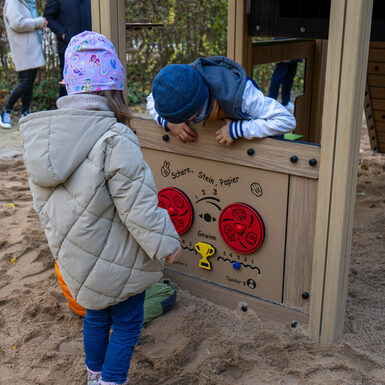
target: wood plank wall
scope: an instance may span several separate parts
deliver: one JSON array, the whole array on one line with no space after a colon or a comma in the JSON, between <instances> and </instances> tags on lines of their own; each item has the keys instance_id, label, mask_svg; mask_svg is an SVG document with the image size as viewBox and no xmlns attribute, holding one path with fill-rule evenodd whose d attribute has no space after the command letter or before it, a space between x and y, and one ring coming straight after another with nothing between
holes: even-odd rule
<instances>
[{"instance_id":1,"label":"wood plank wall","mask_svg":"<svg viewBox=\"0 0 385 385\"><path fill-rule=\"evenodd\" d=\"M369 55L367 75L367 86L365 96L365 112L368 129L368 133L372 150L377 151L381 153L385 153L385 42L371 42L369 51Z\"/></svg>"}]
</instances>

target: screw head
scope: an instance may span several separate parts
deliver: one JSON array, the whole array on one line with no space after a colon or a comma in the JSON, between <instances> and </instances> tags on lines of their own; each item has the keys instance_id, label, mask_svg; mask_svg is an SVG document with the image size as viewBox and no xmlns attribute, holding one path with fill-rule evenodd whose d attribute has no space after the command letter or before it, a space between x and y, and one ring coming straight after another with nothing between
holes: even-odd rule
<instances>
[{"instance_id":1,"label":"screw head","mask_svg":"<svg viewBox=\"0 0 385 385\"><path fill-rule=\"evenodd\" d=\"M298 161L298 157L295 155L294 155L290 157L290 162L295 163Z\"/></svg>"},{"instance_id":2,"label":"screw head","mask_svg":"<svg viewBox=\"0 0 385 385\"><path fill-rule=\"evenodd\" d=\"M309 160L309 165L313 167L317 165L317 159L313 158Z\"/></svg>"},{"instance_id":3,"label":"screw head","mask_svg":"<svg viewBox=\"0 0 385 385\"><path fill-rule=\"evenodd\" d=\"M303 26L300 27L300 32L302 33L306 32L306 28Z\"/></svg>"},{"instance_id":4,"label":"screw head","mask_svg":"<svg viewBox=\"0 0 385 385\"><path fill-rule=\"evenodd\" d=\"M247 150L247 154L251 156L252 155L254 155L255 151L255 150L251 148Z\"/></svg>"},{"instance_id":5,"label":"screw head","mask_svg":"<svg viewBox=\"0 0 385 385\"><path fill-rule=\"evenodd\" d=\"M248 306L246 305L242 305L241 309L243 312L247 312L248 308Z\"/></svg>"},{"instance_id":6,"label":"screw head","mask_svg":"<svg viewBox=\"0 0 385 385\"><path fill-rule=\"evenodd\" d=\"M168 141L169 139L169 135L166 134L162 136L162 138L164 141Z\"/></svg>"},{"instance_id":7,"label":"screw head","mask_svg":"<svg viewBox=\"0 0 385 385\"><path fill-rule=\"evenodd\" d=\"M308 299L310 295L309 292L306 291L301 294L301 295L303 299Z\"/></svg>"},{"instance_id":8,"label":"screw head","mask_svg":"<svg viewBox=\"0 0 385 385\"><path fill-rule=\"evenodd\" d=\"M256 31L260 31L261 30L261 26L259 25L256 26Z\"/></svg>"},{"instance_id":9,"label":"screw head","mask_svg":"<svg viewBox=\"0 0 385 385\"><path fill-rule=\"evenodd\" d=\"M293 328L296 328L298 324L297 321L293 321L291 324L292 329Z\"/></svg>"}]
</instances>

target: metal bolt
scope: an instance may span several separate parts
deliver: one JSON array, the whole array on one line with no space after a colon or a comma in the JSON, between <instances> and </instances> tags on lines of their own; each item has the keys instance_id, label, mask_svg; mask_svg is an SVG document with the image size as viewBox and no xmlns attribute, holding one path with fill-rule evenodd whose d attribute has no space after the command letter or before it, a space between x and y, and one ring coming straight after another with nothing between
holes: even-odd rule
<instances>
[{"instance_id":1,"label":"metal bolt","mask_svg":"<svg viewBox=\"0 0 385 385\"><path fill-rule=\"evenodd\" d=\"M260 31L261 30L261 26L259 25L256 26L256 31Z\"/></svg>"},{"instance_id":2,"label":"metal bolt","mask_svg":"<svg viewBox=\"0 0 385 385\"><path fill-rule=\"evenodd\" d=\"M314 158L313 158L309 160L309 165L313 167L317 165L317 160Z\"/></svg>"},{"instance_id":3,"label":"metal bolt","mask_svg":"<svg viewBox=\"0 0 385 385\"><path fill-rule=\"evenodd\" d=\"M306 32L306 28L303 26L300 27L300 32L302 33Z\"/></svg>"},{"instance_id":4,"label":"metal bolt","mask_svg":"<svg viewBox=\"0 0 385 385\"><path fill-rule=\"evenodd\" d=\"M293 328L296 328L298 324L297 321L293 321L291 324L292 329Z\"/></svg>"},{"instance_id":5,"label":"metal bolt","mask_svg":"<svg viewBox=\"0 0 385 385\"><path fill-rule=\"evenodd\" d=\"M248 306L246 305L242 305L241 309L243 312L247 312L248 308Z\"/></svg>"},{"instance_id":6,"label":"metal bolt","mask_svg":"<svg viewBox=\"0 0 385 385\"><path fill-rule=\"evenodd\" d=\"M252 155L254 155L255 151L255 150L251 148L247 150L247 154L251 156Z\"/></svg>"},{"instance_id":7,"label":"metal bolt","mask_svg":"<svg viewBox=\"0 0 385 385\"><path fill-rule=\"evenodd\" d=\"M166 134L162 136L162 138L164 141L168 141L169 139L169 135Z\"/></svg>"},{"instance_id":8,"label":"metal bolt","mask_svg":"<svg viewBox=\"0 0 385 385\"><path fill-rule=\"evenodd\" d=\"M294 155L290 157L290 161L293 163L296 163L298 161L298 157L295 155Z\"/></svg>"},{"instance_id":9,"label":"metal bolt","mask_svg":"<svg viewBox=\"0 0 385 385\"><path fill-rule=\"evenodd\" d=\"M309 293L306 291L301 294L301 295L303 299L308 299L309 297Z\"/></svg>"}]
</instances>

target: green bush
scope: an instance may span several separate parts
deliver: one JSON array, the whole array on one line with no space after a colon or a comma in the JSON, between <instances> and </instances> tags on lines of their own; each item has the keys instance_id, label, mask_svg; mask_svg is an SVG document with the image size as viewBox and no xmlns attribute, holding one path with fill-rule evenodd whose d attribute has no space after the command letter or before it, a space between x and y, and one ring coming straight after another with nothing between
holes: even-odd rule
<instances>
[{"instance_id":1,"label":"green bush","mask_svg":"<svg viewBox=\"0 0 385 385\"><path fill-rule=\"evenodd\" d=\"M161 23L162 27L142 30L143 47L140 51L127 53L128 95L128 100L131 105L144 102L151 89L152 80L162 67L168 64L175 63L190 63L200 56L226 55L227 37L227 12L228 0L215 0L210 1L200 0L126 0L126 19L128 23ZM32 107L33 111L54 108L58 92L59 70L57 57L52 53L51 45L51 37L47 34L48 48L45 53L47 66L39 71L33 95ZM17 82L17 75L8 56L8 47L2 13L4 0L0 0L0 108ZM267 94L272 73L274 69L274 63L255 67L253 76L262 91ZM299 94L303 88L304 64L300 63L294 83L293 94ZM37 0L37 6L40 14L43 13L46 0Z\"/></svg>"},{"instance_id":2,"label":"green bush","mask_svg":"<svg viewBox=\"0 0 385 385\"><path fill-rule=\"evenodd\" d=\"M226 55L227 37L227 0L206 1L202 0L189 1L165 0L145 0L141 1L127 0L126 5L126 18L128 23L140 22L153 23L160 23L164 26L142 30L144 46L140 51L128 54L127 70L128 74L128 101L133 102L144 101L145 96L150 92L152 80L162 67L172 63L190 63L200 56Z\"/></svg>"}]
</instances>

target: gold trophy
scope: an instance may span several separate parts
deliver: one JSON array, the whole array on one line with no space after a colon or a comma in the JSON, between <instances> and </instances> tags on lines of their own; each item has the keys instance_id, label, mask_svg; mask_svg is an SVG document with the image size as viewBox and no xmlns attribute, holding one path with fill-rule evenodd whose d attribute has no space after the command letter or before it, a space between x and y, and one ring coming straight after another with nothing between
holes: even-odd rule
<instances>
[{"instance_id":1,"label":"gold trophy","mask_svg":"<svg viewBox=\"0 0 385 385\"><path fill-rule=\"evenodd\" d=\"M195 248L202 257L202 258L199 262L199 267L204 268L202 269L210 270L212 269L212 265L210 261L209 262L208 257L212 256L216 251L215 247L212 245L208 243L203 242L199 242L195 244Z\"/></svg>"}]
</instances>

